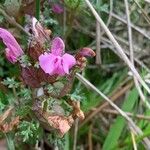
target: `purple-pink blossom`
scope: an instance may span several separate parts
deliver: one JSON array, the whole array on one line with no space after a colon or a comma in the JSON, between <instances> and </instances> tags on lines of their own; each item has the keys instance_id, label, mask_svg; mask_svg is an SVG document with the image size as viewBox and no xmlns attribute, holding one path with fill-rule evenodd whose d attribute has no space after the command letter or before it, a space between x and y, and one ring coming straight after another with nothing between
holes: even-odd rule
<instances>
[{"instance_id":1,"label":"purple-pink blossom","mask_svg":"<svg viewBox=\"0 0 150 150\"><path fill-rule=\"evenodd\" d=\"M79 53L81 56L88 57L94 57L96 55L94 51L90 48L86 47L85 47L81 49Z\"/></svg>"},{"instance_id":2,"label":"purple-pink blossom","mask_svg":"<svg viewBox=\"0 0 150 150\"><path fill-rule=\"evenodd\" d=\"M3 41L3 42L6 46L7 48L5 50L6 58L12 63L18 62L17 61L17 60L22 54L23 56L23 51L20 46L15 39L11 33L5 29L1 28L0 29L0 37Z\"/></svg>"},{"instance_id":3,"label":"purple-pink blossom","mask_svg":"<svg viewBox=\"0 0 150 150\"><path fill-rule=\"evenodd\" d=\"M62 76L66 74L69 74L69 69L71 69L76 63L76 62L75 58L71 55L67 53L64 54L64 51L65 47L64 43L62 39L58 37L57 37L52 41L51 52L52 53L46 53L46 52L43 54L39 56L39 62L40 66L43 70L44 72L49 74L52 75L58 75Z\"/></svg>"},{"instance_id":4,"label":"purple-pink blossom","mask_svg":"<svg viewBox=\"0 0 150 150\"><path fill-rule=\"evenodd\" d=\"M53 4L52 7L52 11L55 13L59 14L63 13L64 9L63 8L60 4Z\"/></svg>"}]
</instances>

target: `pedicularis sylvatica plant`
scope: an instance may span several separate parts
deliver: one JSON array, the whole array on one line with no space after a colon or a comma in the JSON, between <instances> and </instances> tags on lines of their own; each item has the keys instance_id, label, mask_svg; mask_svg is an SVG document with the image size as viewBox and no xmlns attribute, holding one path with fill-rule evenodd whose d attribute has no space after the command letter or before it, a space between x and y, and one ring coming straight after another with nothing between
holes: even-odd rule
<instances>
[{"instance_id":1,"label":"pedicularis sylvatica plant","mask_svg":"<svg viewBox=\"0 0 150 150\"><path fill-rule=\"evenodd\" d=\"M94 51L88 47L80 48L74 56L66 52L64 40L59 37L52 37L52 31L47 29L43 27L39 21L35 17L30 17L31 21L26 29L31 35L28 39L28 46L26 49L22 48L11 33L6 29L0 27L0 38L6 48L5 49L5 55L7 60L15 66L16 64L19 68L19 81L17 81L13 78L8 78L2 82L12 89L14 96L14 100L10 102L10 107L5 110L0 119L0 128L1 132L6 133L14 133L16 141L31 142L33 138L35 141L40 140L41 130L45 131L50 134L56 133L62 138L69 130L77 118L84 120L84 114L80 108L80 97L76 94L69 94L72 89L71 93L75 93L76 89L72 88L76 72L81 72L86 66L86 57L91 57L95 56ZM58 5L53 5L52 10L57 13L60 13L64 10Z\"/></svg>"}]
</instances>

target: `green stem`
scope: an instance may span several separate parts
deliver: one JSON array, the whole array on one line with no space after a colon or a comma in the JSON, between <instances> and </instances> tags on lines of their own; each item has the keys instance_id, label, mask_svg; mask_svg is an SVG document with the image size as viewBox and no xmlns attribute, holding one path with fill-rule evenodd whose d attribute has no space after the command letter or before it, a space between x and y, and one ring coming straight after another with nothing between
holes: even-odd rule
<instances>
[{"instance_id":1,"label":"green stem","mask_svg":"<svg viewBox=\"0 0 150 150\"><path fill-rule=\"evenodd\" d=\"M47 100L45 100L43 106L43 112L46 112L48 107L48 103Z\"/></svg>"},{"instance_id":2,"label":"green stem","mask_svg":"<svg viewBox=\"0 0 150 150\"><path fill-rule=\"evenodd\" d=\"M135 138L136 142L137 143L144 139L146 137L150 136L150 132L148 132L150 131L146 132L142 135L139 136ZM128 139L123 143L119 145L121 146L122 147L123 147L131 144L132 142L130 138Z\"/></svg>"},{"instance_id":3,"label":"green stem","mask_svg":"<svg viewBox=\"0 0 150 150\"><path fill-rule=\"evenodd\" d=\"M40 17L40 0L36 0L36 17L38 21Z\"/></svg>"},{"instance_id":4,"label":"green stem","mask_svg":"<svg viewBox=\"0 0 150 150\"><path fill-rule=\"evenodd\" d=\"M15 150L14 140L11 134L12 133L6 133L5 135L7 143L8 149L9 150Z\"/></svg>"},{"instance_id":5,"label":"green stem","mask_svg":"<svg viewBox=\"0 0 150 150\"><path fill-rule=\"evenodd\" d=\"M14 87L11 89L13 90L13 94L17 102L18 102L17 105L20 105L20 103L19 99L17 95L16 88Z\"/></svg>"}]
</instances>

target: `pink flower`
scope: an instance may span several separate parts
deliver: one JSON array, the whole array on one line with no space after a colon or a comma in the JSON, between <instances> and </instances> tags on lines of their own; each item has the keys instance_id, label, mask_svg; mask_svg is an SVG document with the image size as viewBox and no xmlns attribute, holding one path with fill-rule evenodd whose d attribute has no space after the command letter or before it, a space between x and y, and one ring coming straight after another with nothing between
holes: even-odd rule
<instances>
[{"instance_id":1,"label":"pink flower","mask_svg":"<svg viewBox=\"0 0 150 150\"><path fill-rule=\"evenodd\" d=\"M60 4L53 4L52 7L52 11L55 13L59 14L63 13L64 9L63 8Z\"/></svg>"},{"instance_id":2,"label":"pink flower","mask_svg":"<svg viewBox=\"0 0 150 150\"><path fill-rule=\"evenodd\" d=\"M51 52L52 53L45 53L39 56L39 62L40 66L43 70L44 72L49 74L52 75L58 75L62 76L66 74L69 74L69 69L73 67L76 63L76 62L75 58L71 55L66 53L64 55L63 52L65 47L64 43L61 38L57 37L52 41Z\"/></svg>"},{"instance_id":3,"label":"pink flower","mask_svg":"<svg viewBox=\"0 0 150 150\"><path fill-rule=\"evenodd\" d=\"M15 39L11 33L6 30L2 28L0 28L0 37L3 41L3 42L6 46L8 48L4 49L6 50L5 55L6 53L6 58L12 63L13 63L17 62L18 56L19 58L22 54L23 56L23 52L20 46Z\"/></svg>"},{"instance_id":4,"label":"pink flower","mask_svg":"<svg viewBox=\"0 0 150 150\"><path fill-rule=\"evenodd\" d=\"M90 48L86 47L85 47L81 49L79 53L81 56L88 57L94 57L96 55L94 51Z\"/></svg>"}]
</instances>

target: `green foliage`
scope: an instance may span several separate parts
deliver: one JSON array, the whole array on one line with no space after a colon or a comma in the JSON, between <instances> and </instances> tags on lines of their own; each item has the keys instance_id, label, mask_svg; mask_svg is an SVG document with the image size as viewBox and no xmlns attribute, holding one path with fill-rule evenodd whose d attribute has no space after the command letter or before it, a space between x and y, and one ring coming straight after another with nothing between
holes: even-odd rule
<instances>
[{"instance_id":1,"label":"green foliage","mask_svg":"<svg viewBox=\"0 0 150 150\"><path fill-rule=\"evenodd\" d=\"M17 106L16 111L16 115L21 117L22 118L23 118L31 114L31 110L30 106L26 105L25 105L21 107L21 110L19 106L19 109Z\"/></svg>"},{"instance_id":2,"label":"green foliage","mask_svg":"<svg viewBox=\"0 0 150 150\"><path fill-rule=\"evenodd\" d=\"M24 67L29 66L31 66L31 64L29 60L29 57L26 55L22 55L19 61L20 61L20 62Z\"/></svg>"},{"instance_id":3,"label":"green foliage","mask_svg":"<svg viewBox=\"0 0 150 150\"><path fill-rule=\"evenodd\" d=\"M83 7L84 1L82 0L64 0L65 5L71 9L81 9L79 8Z\"/></svg>"},{"instance_id":4,"label":"green foliage","mask_svg":"<svg viewBox=\"0 0 150 150\"><path fill-rule=\"evenodd\" d=\"M8 133L6 134L5 135L7 141L8 149L9 150L15 150L15 144L13 138L14 140L14 136L13 133Z\"/></svg>"},{"instance_id":5,"label":"green foliage","mask_svg":"<svg viewBox=\"0 0 150 150\"><path fill-rule=\"evenodd\" d=\"M38 114L39 109L34 113L33 106L36 100L36 89L30 88L18 81L21 77L19 72L20 68L18 64L12 64L6 59L5 52L5 46L0 40L0 82L3 84L0 84L0 114L2 115L6 109L11 106L14 107L12 118L19 115L20 121L19 126L12 131L6 134L0 133L0 138L6 137L9 150L24 149L22 145L26 145L32 149L35 148L35 144L47 143L53 147L66 150L72 150L74 139L74 126L72 126L72 130L66 134L63 138L54 133L48 132L43 123L47 121L42 114ZM36 8L31 13L29 10L29 14L35 12L36 16L46 28L52 30L51 39L57 36L63 37L65 44L65 52L75 54L81 47L90 47L96 51L96 20L84 0L65 0L63 1L53 0L52 3L59 3L64 7L65 12L61 14L57 14L53 13L50 1L44 1L44 4L40 4L40 0L36 0ZM93 143L93 149L96 149L99 145L105 150L133 150L133 144L126 120L120 116L107 114L106 115L102 110L80 129L80 121L78 126L77 149L88 149L88 137L91 133L91 139ZM114 47L101 28L101 51L102 63L99 67L95 63L95 58L88 58L87 69L83 71L86 78L105 94L111 97L111 96L115 90L115 93L119 92L122 87L122 83L128 78L125 87L131 80L128 74L128 70L123 63L123 62L113 51ZM73 86L71 93L60 99L55 99L45 95L38 98L41 100L37 105L42 107L43 110L48 110L48 113L55 113L54 109L56 108L67 116L69 116L73 109L69 104L68 100L81 101L81 108L88 118L89 112L93 112L94 108L101 105L104 101L104 99L82 85L75 79L75 83ZM108 27L125 50L128 50L127 26L113 16L113 14L109 14L111 1L103 0L90 0L90 1L104 22L110 21ZM138 92L134 88L129 90L120 97L118 99L116 103L122 110L131 112L133 115L140 114L147 116L150 116L150 111L144 106L141 103ZM19 0L1 0L0 4L4 5L4 9L8 15L16 20L19 25L26 26L28 23L23 12L28 13L28 2ZM132 30L133 38L133 47L136 52L135 57L139 57L141 61L148 66L150 63L146 61L149 45L147 38L144 38L142 34ZM149 27L139 7L135 4L134 0L129 0L130 14L131 22L134 24L133 29L137 28L145 34ZM8 22L7 18L0 14L0 26L12 31L21 45L22 49L27 53L27 45L29 38L20 32L17 27ZM136 144L139 150L143 150L145 149L142 143L143 137L150 137L150 125L148 120L137 119L133 117L133 119L143 132L143 136L135 136ZM112 12L126 21L125 6L123 1L113 1ZM62 80L52 84L46 84L43 88L47 90L48 94L53 93L57 95L63 87L66 80ZM23 67L31 66L32 61L30 59L27 55L23 55L19 60L19 61ZM136 0L143 9L149 18L149 5L143 0ZM36 68L40 68L38 61L34 66ZM147 100L149 100L149 96L146 91L143 95L147 96ZM49 41L48 44L44 46L45 49L49 47ZM140 70L140 66L135 63L136 67ZM143 72L143 77L148 73ZM34 119L36 113L37 120ZM10 121L11 117L9 117L7 121ZM23 4L20 9L21 2ZM41 86L45 84L41 82ZM37 121L40 117L40 122ZM90 128L92 125L92 132ZM104 124L106 120L106 125Z\"/></svg>"},{"instance_id":6,"label":"green foliage","mask_svg":"<svg viewBox=\"0 0 150 150\"><path fill-rule=\"evenodd\" d=\"M85 100L85 96L81 93L81 90L77 89L71 94L68 94L68 96L69 96L71 100L77 101L81 101Z\"/></svg>"},{"instance_id":7,"label":"green foliage","mask_svg":"<svg viewBox=\"0 0 150 150\"><path fill-rule=\"evenodd\" d=\"M98 12L107 12L108 10L109 5L101 0L96 0L94 1L93 2L93 3L95 7Z\"/></svg>"},{"instance_id":8,"label":"green foliage","mask_svg":"<svg viewBox=\"0 0 150 150\"><path fill-rule=\"evenodd\" d=\"M42 131L41 133L41 129L38 122L31 121L31 122L26 121L22 121L19 126L18 129L19 130L16 134L16 135L21 137L23 140L23 142L26 142L31 144L35 144L37 141L38 140L40 139Z\"/></svg>"},{"instance_id":9,"label":"green foliage","mask_svg":"<svg viewBox=\"0 0 150 150\"><path fill-rule=\"evenodd\" d=\"M31 94L32 94L30 89L24 88L22 90L21 88L19 95L25 100L31 100Z\"/></svg>"},{"instance_id":10,"label":"green foliage","mask_svg":"<svg viewBox=\"0 0 150 150\"><path fill-rule=\"evenodd\" d=\"M7 88L18 88L19 87L19 83L14 80L16 79L12 78L6 77L8 78L4 79L4 81L2 83L7 86L9 87Z\"/></svg>"},{"instance_id":11,"label":"green foliage","mask_svg":"<svg viewBox=\"0 0 150 150\"><path fill-rule=\"evenodd\" d=\"M124 118L119 116L111 126L110 130L109 131L103 146L103 150L111 150L115 148L115 146L117 146L119 138L120 137L122 132L123 132L123 130L125 127L126 123ZM131 112L134 108L134 106L138 98L138 93L136 89L134 89L131 91L130 92L124 102L122 106L122 110L126 112Z\"/></svg>"},{"instance_id":12,"label":"green foliage","mask_svg":"<svg viewBox=\"0 0 150 150\"><path fill-rule=\"evenodd\" d=\"M126 70L113 74L115 75L111 76L113 77L107 78L107 81L103 76L103 80L100 80L96 79L95 74L92 78L92 75L89 76L91 76L91 80L93 79L95 80L91 82L98 81L99 81L99 83L97 82L95 83L97 87L99 87L101 91L107 95L108 94L112 95L111 94L111 92L118 87L118 86L124 79L126 75ZM94 107L95 107L102 102L102 98L98 96L94 93L88 91L84 89L80 92L85 93L85 100L83 101L81 101L81 107L84 112L86 112L93 108ZM100 79L100 76L97 77Z\"/></svg>"},{"instance_id":13,"label":"green foliage","mask_svg":"<svg viewBox=\"0 0 150 150\"><path fill-rule=\"evenodd\" d=\"M4 110L6 106L6 105L2 103L1 98L0 99L0 112L1 114Z\"/></svg>"},{"instance_id":14,"label":"green foliage","mask_svg":"<svg viewBox=\"0 0 150 150\"><path fill-rule=\"evenodd\" d=\"M67 150L64 148L69 146L66 145L65 137L61 138L63 137L60 137L55 133L51 134L48 134L48 139L49 143L55 147L58 147L58 149L61 149L64 150L62 149ZM67 142L67 144L68 144L68 143Z\"/></svg>"},{"instance_id":15,"label":"green foliage","mask_svg":"<svg viewBox=\"0 0 150 150\"><path fill-rule=\"evenodd\" d=\"M1 24L4 20L4 18L1 14L0 16L0 22Z\"/></svg>"}]
</instances>

